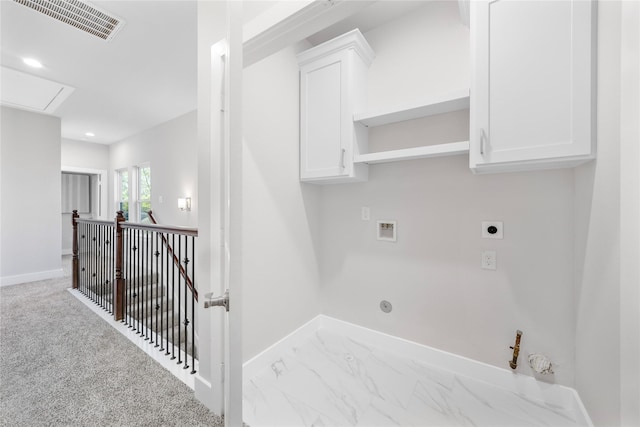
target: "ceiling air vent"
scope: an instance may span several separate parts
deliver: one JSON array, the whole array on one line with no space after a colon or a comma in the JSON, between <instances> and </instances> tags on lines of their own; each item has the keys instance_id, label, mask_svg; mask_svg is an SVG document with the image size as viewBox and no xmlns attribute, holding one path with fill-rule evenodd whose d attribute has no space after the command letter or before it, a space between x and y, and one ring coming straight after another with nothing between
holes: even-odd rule
<instances>
[{"instance_id":1,"label":"ceiling air vent","mask_svg":"<svg viewBox=\"0 0 640 427\"><path fill-rule=\"evenodd\" d=\"M111 40L124 25L123 20L93 6L88 3L76 0L12 0L15 2L21 4L95 36L105 40Z\"/></svg>"}]
</instances>

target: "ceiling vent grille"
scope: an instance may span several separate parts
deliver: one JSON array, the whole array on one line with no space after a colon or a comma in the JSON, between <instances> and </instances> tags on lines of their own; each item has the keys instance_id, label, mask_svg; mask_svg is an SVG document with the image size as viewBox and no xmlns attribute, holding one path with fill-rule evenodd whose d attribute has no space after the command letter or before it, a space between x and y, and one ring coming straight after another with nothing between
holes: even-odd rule
<instances>
[{"instance_id":1,"label":"ceiling vent grille","mask_svg":"<svg viewBox=\"0 0 640 427\"><path fill-rule=\"evenodd\" d=\"M124 21L97 8L85 2L74 0L12 0L15 2L21 4L74 27L104 40L111 40L124 25Z\"/></svg>"}]
</instances>

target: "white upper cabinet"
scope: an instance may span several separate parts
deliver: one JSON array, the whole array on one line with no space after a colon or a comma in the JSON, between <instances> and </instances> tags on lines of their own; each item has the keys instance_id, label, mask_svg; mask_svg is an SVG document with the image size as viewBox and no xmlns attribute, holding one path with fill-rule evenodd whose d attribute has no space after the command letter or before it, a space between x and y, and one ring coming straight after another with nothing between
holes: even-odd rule
<instances>
[{"instance_id":1,"label":"white upper cabinet","mask_svg":"<svg viewBox=\"0 0 640 427\"><path fill-rule=\"evenodd\" d=\"M470 124L470 167L475 173L510 171L574 166L595 157L595 52L596 4L586 0L529 1L497 0L493 1L475 1L471 3L471 40L472 72Z\"/></svg>"},{"instance_id":2,"label":"white upper cabinet","mask_svg":"<svg viewBox=\"0 0 640 427\"><path fill-rule=\"evenodd\" d=\"M336 183L358 181L366 181L368 177L368 166L364 164L354 164L353 157L367 150L367 133L365 129L354 127L353 116L355 111L362 111L366 105L367 71L375 54L358 29L354 30L341 36L299 54L298 61L300 68L301 97L300 138L300 181L323 183Z\"/></svg>"}]
</instances>

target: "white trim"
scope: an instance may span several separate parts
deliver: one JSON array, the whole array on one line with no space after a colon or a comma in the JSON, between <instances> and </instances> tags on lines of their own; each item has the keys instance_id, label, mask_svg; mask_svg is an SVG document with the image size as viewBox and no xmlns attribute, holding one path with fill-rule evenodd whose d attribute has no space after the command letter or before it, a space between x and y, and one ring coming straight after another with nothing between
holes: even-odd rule
<instances>
[{"instance_id":1,"label":"white trim","mask_svg":"<svg viewBox=\"0 0 640 427\"><path fill-rule=\"evenodd\" d=\"M191 369L184 369L182 364L178 364L148 341L141 339L140 335L135 332L122 322L114 320L113 316L97 305L76 289L67 288L70 293L91 310L142 350L154 360L185 384L192 389L194 389L195 377L199 371L199 364L197 358L195 361L196 374L190 374ZM178 349L182 361L187 356L182 350Z\"/></svg>"},{"instance_id":2,"label":"white trim","mask_svg":"<svg viewBox=\"0 0 640 427\"><path fill-rule=\"evenodd\" d=\"M62 268L58 269L44 271L24 274L11 276L6 276L0 277L0 286L8 286L12 285L25 283L45 280L49 279L62 277L64 273Z\"/></svg>"},{"instance_id":3,"label":"white trim","mask_svg":"<svg viewBox=\"0 0 640 427\"><path fill-rule=\"evenodd\" d=\"M243 65L247 67L273 54L286 46L293 44L314 34L373 4L375 0L343 1L336 1L326 2L311 0L292 2L279 2L275 5L243 26Z\"/></svg>"},{"instance_id":4,"label":"white trim","mask_svg":"<svg viewBox=\"0 0 640 427\"><path fill-rule=\"evenodd\" d=\"M298 65L302 67L317 60L343 51L348 49L352 49L360 57L368 68L375 58L375 53L362 34L359 29L354 29L319 45L304 51L297 55Z\"/></svg>"},{"instance_id":5,"label":"white trim","mask_svg":"<svg viewBox=\"0 0 640 427\"><path fill-rule=\"evenodd\" d=\"M227 9L228 26L227 30L228 54L225 61L224 98L225 105L223 147L226 165L223 180L226 189L223 199L225 204L221 207L223 218L227 259L227 266L223 272L232 308L226 313L225 332L225 350L224 409L225 427L242 426L242 394L243 368L242 364L243 274L242 264L243 254L242 248L243 206L243 166L242 87L243 83L242 2L229 2Z\"/></svg>"}]
</instances>

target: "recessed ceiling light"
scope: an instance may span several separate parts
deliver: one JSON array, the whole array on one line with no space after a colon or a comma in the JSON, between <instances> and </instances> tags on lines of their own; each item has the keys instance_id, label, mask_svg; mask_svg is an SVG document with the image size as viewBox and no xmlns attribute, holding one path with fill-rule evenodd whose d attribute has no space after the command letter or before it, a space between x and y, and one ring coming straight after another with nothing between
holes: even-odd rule
<instances>
[{"instance_id":1,"label":"recessed ceiling light","mask_svg":"<svg viewBox=\"0 0 640 427\"><path fill-rule=\"evenodd\" d=\"M35 68L41 68L43 67L42 63L35 59L31 58L23 58L23 61L25 64Z\"/></svg>"},{"instance_id":2,"label":"recessed ceiling light","mask_svg":"<svg viewBox=\"0 0 640 427\"><path fill-rule=\"evenodd\" d=\"M90 137L94 137L95 135L95 134L91 132L87 132L86 134L85 132L85 136Z\"/></svg>"}]
</instances>

